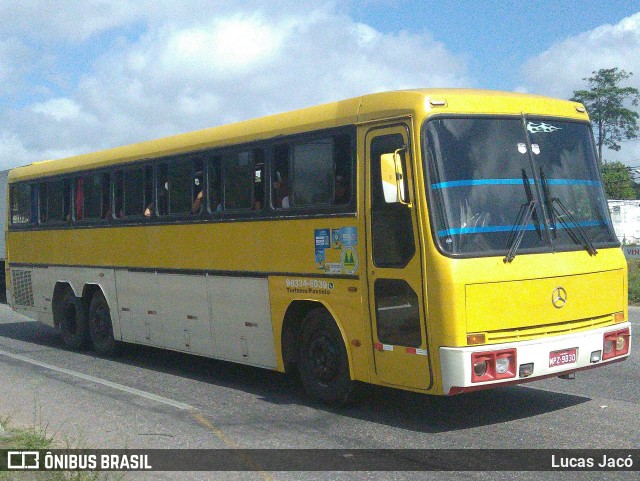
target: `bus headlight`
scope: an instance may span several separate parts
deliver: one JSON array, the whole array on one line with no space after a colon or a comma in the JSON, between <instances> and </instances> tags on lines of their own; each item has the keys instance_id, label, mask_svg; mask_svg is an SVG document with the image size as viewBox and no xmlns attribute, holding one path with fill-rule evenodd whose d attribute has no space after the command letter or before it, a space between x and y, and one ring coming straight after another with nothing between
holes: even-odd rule
<instances>
[{"instance_id":1,"label":"bus headlight","mask_svg":"<svg viewBox=\"0 0 640 481\"><path fill-rule=\"evenodd\" d=\"M605 339L603 349L605 356L611 354L614 348L614 341L610 339Z\"/></svg>"},{"instance_id":2,"label":"bus headlight","mask_svg":"<svg viewBox=\"0 0 640 481\"><path fill-rule=\"evenodd\" d=\"M508 371L509 365L509 358L507 357L501 357L503 358L498 358L496 361L496 372L499 374L504 374Z\"/></svg>"},{"instance_id":3,"label":"bus headlight","mask_svg":"<svg viewBox=\"0 0 640 481\"><path fill-rule=\"evenodd\" d=\"M474 363L473 367L474 375L478 377L481 377L485 375L488 367L488 365L487 361L478 361Z\"/></svg>"},{"instance_id":4,"label":"bus headlight","mask_svg":"<svg viewBox=\"0 0 640 481\"><path fill-rule=\"evenodd\" d=\"M516 349L506 349L504 350L472 353L471 357L472 369L472 382L481 382L511 378L516 377Z\"/></svg>"}]
</instances>

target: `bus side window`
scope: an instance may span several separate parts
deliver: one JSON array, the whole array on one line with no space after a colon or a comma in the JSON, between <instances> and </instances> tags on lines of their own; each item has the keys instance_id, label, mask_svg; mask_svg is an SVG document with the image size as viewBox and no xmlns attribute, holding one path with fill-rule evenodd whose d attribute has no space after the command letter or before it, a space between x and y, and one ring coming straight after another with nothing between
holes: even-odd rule
<instances>
[{"instance_id":1,"label":"bus side window","mask_svg":"<svg viewBox=\"0 0 640 481\"><path fill-rule=\"evenodd\" d=\"M334 147L332 138L324 138L302 143L294 144L291 155L292 167L292 207L327 204L331 203L334 186L334 163L333 154Z\"/></svg>"},{"instance_id":2,"label":"bus side window","mask_svg":"<svg viewBox=\"0 0 640 481\"><path fill-rule=\"evenodd\" d=\"M187 214L191 212L192 204L192 163L191 159L175 159L170 162L160 165L166 167L166 177L163 185L160 186L159 193L167 194L165 198L159 197L160 211L160 215L167 214L171 215L180 214ZM164 178L162 175L158 178ZM163 169L161 166L161 173ZM166 207L162 204L165 203Z\"/></svg>"},{"instance_id":3,"label":"bus side window","mask_svg":"<svg viewBox=\"0 0 640 481\"><path fill-rule=\"evenodd\" d=\"M30 184L26 183L21 183L19 184L12 184L10 187L10 216L12 225L21 224L26 224L32 222L32 188Z\"/></svg>"},{"instance_id":4,"label":"bus side window","mask_svg":"<svg viewBox=\"0 0 640 481\"><path fill-rule=\"evenodd\" d=\"M205 196L204 171L204 161L202 157L195 157L192 162L193 164L193 176L192 174L193 181L191 185L191 214L201 214Z\"/></svg>"},{"instance_id":5,"label":"bus side window","mask_svg":"<svg viewBox=\"0 0 640 481\"><path fill-rule=\"evenodd\" d=\"M61 222L70 220L71 210L71 184L70 179L62 179L49 181L41 183L41 192L45 194L40 196L40 202L41 222Z\"/></svg>"},{"instance_id":6,"label":"bus side window","mask_svg":"<svg viewBox=\"0 0 640 481\"><path fill-rule=\"evenodd\" d=\"M209 211L213 213L220 212L223 210L222 195L222 172L221 167L222 159L218 156L213 156L208 160L207 173L207 183L209 200L208 205Z\"/></svg>"},{"instance_id":7,"label":"bus side window","mask_svg":"<svg viewBox=\"0 0 640 481\"><path fill-rule=\"evenodd\" d=\"M124 180L123 184L124 190L124 217L140 217L144 212L145 207L143 193L144 176L142 168L135 168L124 171Z\"/></svg>"},{"instance_id":8,"label":"bus side window","mask_svg":"<svg viewBox=\"0 0 640 481\"><path fill-rule=\"evenodd\" d=\"M285 144L281 144L274 147L274 164L272 182L272 207L277 208L290 208L289 173L289 146Z\"/></svg>"},{"instance_id":9,"label":"bus side window","mask_svg":"<svg viewBox=\"0 0 640 481\"><path fill-rule=\"evenodd\" d=\"M147 217L153 216L154 212L153 185L153 167L149 165L144 167L143 171L142 192L143 200L142 204L144 208L143 214Z\"/></svg>"},{"instance_id":10,"label":"bus side window","mask_svg":"<svg viewBox=\"0 0 640 481\"><path fill-rule=\"evenodd\" d=\"M101 173L96 173L78 177L75 182L75 220L96 220L104 218L104 183L106 183L108 193L109 178L109 174ZM108 205L108 196L107 198L107 207Z\"/></svg>"},{"instance_id":11,"label":"bus side window","mask_svg":"<svg viewBox=\"0 0 640 481\"><path fill-rule=\"evenodd\" d=\"M264 183L263 181L264 175L265 153L263 149L254 149L254 171L253 194L253 201L252 210L262 210L264 206Z\"/></svg>"},{"instance_id":12,"label":"bus side window","mask_svg":"<svg viewBox=\"0 0 640 481\"><path fill-rule=\"evenodd\" d=\"M348 204L351 199L352 173L352 159L351 136L344 134L334 136L335 183L334 187L333 200L333 204Z\"/></svg>"},{"instance_id":13,"label":"bus side window","mask_svg":"<svg viewBox=\"0 0 640 481\"><path fill-rule=\"evenodd\" d=\"M125 217L124 204L124 172L121 170L119 170L114 173L113 186L113 208L115 216L118 220Z\"/></svg>"},{"instance_id":14,"label":"bus side window","mask_svg":"<svg viewBox=\"0 0 640 481\"><path fill-rule=\"evenodd\" d=\"M65 179L61 182L63 182L63 220L68 221L72 220L72 186L71 179Z\"/></svg>"},{"instance_id":15,"label":"bus side window","mask_svg":"<svg viewBox=\"0 0 640 481\"><path fill-rule=\"evenodd\" d=\"M81 176L76 179L75 204L75 220L82 220L84 215L84 184L85 178Z\"/></svg>"},{"instance_id":16,"label":"bus side window","mask_svg":"<svg viewBox=\"0 0 640 481\"><path fill-rule=\"evenodd\" d=\"M228 153L223 156L223 190L224 194L223 204L225 210L251 209L253 205L253 188L255 172L254 171L254 152L250 150Z\"/></svg>"},{"instance_id":17,"label":"bus side window","mask_svg":"<svg viewBox=\"0 0 640 481\"><path fill-rule=\"evenodd\" d=\"M109 219L111 216L111 195L110 183L111 177L110 173L103 173L102 176L101 203L100 201L101 210L100 219Z\"/></svg>"},{"instance_id":18,"label":"bus side window","mask_svg":"<svg viewBox=\"0 0 640 481\"><path fill-rule=\"evenodd\" d=\"M169 195L170 183L167 163L160 163L157 167L157 183L156 187L157 195L157 211L158 215L167 215L169 210ZM149 203L146 208L144 214L146 217L150 217L153 213L155 205L154 203Z\"/></svg>"},{"instance_id":19,"label":"bus side window","mask_svg":"<svg viewBox=\"0 0 640 481\"><path fill-rule=\"evenodd\" d=\"M31 186L31 223L38 223L39 217L38 215L39 211L39 187L36 183Z\"/></svg>"}]
</instances>

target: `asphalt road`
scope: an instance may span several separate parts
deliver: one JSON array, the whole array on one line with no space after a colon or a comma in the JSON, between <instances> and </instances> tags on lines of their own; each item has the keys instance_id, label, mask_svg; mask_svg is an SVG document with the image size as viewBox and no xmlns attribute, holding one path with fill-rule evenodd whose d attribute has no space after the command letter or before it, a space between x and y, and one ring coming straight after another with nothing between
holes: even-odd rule
<instances>
[{"instance_id":1,"label":"asphalt road","mask_svg":"<svg viewBox=\"0 0 640 481\"><path fill-rule=\"evenodd\" d=\"M72 352L65 350L55 330L17 315L4 305L0 307L0 419L10 416L13 424L39 427L71 446L99 448L486 448L490 449L507 448L640 448L640 356L636 350L626 362L580 373L575 380L553 379L450 398L432 397L383 388L367 387L359 404L334 410L307 400L298 382L279 373L139 346L129 346L119 359L103 359L90 352ZM370 479L529 480L638 479L638 473L620 473L486 472L405 472L383 473L314 472L190 473L128 473L125 479L271 479L282 480L307 479ZM640 308L629 310L635 331L640 333Z\"/></svg>"}]
</instances>

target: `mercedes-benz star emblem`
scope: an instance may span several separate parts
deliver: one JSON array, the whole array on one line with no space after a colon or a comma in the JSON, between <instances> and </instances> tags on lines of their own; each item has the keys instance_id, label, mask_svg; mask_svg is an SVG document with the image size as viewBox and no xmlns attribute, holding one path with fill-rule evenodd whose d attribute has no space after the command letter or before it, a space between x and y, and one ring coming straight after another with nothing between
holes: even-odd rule
<instances>
[{"instance_id":1,"label":"mercedes-benz star emblem","mask_svg":"<svg viewBox=\"0 0 640 481\"><path fill-rule=\"evenodd\" d=\"M566 290L562 287L557 287L552 294L552 303L554 307L558 308L562 308L566 304L567 300L567 294Z\"/></svg>"}]
</instances>

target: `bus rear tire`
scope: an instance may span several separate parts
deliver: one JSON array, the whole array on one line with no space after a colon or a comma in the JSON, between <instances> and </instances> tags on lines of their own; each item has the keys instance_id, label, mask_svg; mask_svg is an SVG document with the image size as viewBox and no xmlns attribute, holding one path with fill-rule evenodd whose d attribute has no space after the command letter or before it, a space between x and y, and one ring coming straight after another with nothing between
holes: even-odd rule
<instances>
[{"instance_id":1,"label":"bus rear tire","mask_svg":"<svg viewBox=\"0 0 640 481\"><path fill-rule=\"evenodd\" d=\"M81 299L76 297L73 291L67 287L56 304L56 316L64 344L68 349L78 351L88 346L89 336L84 314L84 310Z\"/></svg>"},{"instance_id":2,"label":"bus rear tire","mask_svg":"<svg viewBox=\"0 0 640 481\"><path fill-rule=\"evenodd\" d=\"M325 309L315 309L306 316L300 335L300 348L298 356L298 368L302 382L306 391L311 398L332 405L344 405L350 401L354 388L354 384L350 377L348 357L342 337L331 315Z\"/></svg>"},{"instance_id":3,"label":"bus rear tire","mask_svg":"<svg viewBox=\"0 0 640 481\"><path fill-rule=\"evenodd\" d=\"M108 356L115 356L119 354L120 344L115 339L113 333L113 327L110 315L110 310L105 298L101 292L96 292L93 296L90 302L88 320L89 332L95 352L101 355Z\"/></svg>"}]
</instances>

